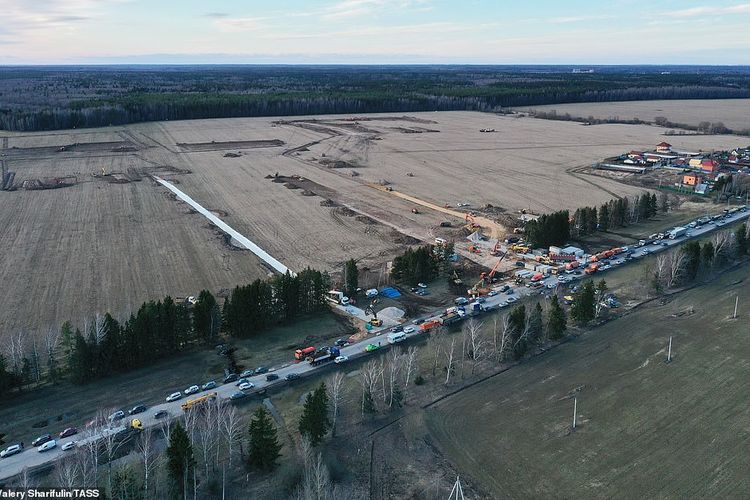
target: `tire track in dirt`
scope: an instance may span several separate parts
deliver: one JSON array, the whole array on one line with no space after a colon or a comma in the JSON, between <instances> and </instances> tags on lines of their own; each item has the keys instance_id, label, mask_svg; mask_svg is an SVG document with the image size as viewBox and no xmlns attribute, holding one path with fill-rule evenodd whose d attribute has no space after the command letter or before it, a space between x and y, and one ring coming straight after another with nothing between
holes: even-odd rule
<instances>
[{"instance_id":1,"label":"tire track in dirt","mask_svg":"<svg viewBox=\"0 0 750 500\"><path fill-rule=\"evenodd\" d=\"M604 187L596 183L589 179L585 178L582 169L588 168L584 166L579 166L570 168L565 171L567 174L581 181L589 184L611 195L616 199L620 199L623 198L619 194Z\"/></svg>"}]
</instances>

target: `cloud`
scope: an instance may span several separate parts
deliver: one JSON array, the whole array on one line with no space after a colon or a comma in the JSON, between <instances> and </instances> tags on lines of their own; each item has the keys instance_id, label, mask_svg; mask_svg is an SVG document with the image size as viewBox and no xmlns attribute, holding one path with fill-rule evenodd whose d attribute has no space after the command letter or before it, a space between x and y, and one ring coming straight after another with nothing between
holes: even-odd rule
<instances>
[{"instance_id":1,"label":"cloud","mask_svg":"<svg viewBox=\"0 0 750 500\"><path fill-rule=\"evenodd\" d=\"M0 0L0 12L2 12L2 21L6 35L13 35L20 40L25 35L38 35L39 30L51 30L61 28L67 28L83 22L89 21L99 16L102 11L108 4L122 3L130 0L39 0L31 7L27 1L21 0Z\"/></svg>"},{"instance_id":2,"label":"cloud","mask_svg":"<svg viewBox=\"0 0 750 500\"><path fill-rule=\"evenodd\" d=\"M726 14L741 14L750 13L750 3L745 3L726 7L712 6L702 6L669 12L662 13L664 15L668 15L676 17L689 17L712 16Z\"/></svg>"},{"instance_id":3,"label":"cloud","mask_svg":"<svg viewBox=\"0 0 750 500\"><path fill-rule=\"evenodd\" d=\"M547 19L547 22L558 24L564 24L584 22L591 21L609 19L611 19L615 16L608 15L598 15L594 16L575 16L561 17L551 18Z\"/></svg>"},{"instance_id":4,"label":"cloud","mask_svg":"<svg viewBox=\"0 0 750 500\"><path fill-rule=\"evenodd\" d=\"M214 23L219 30L228 33L233 33L251 31L257 31L261 26L259 22L266 19L262 17L253 18L249 17L239 18L225 18L218 18Z\"/></svg>"},{"instance_id":5,"label":"cloud","mask_svg":"<svg viewBox=\"0 0 750 500\"><path fill-rule=\"evenodd\" d=\"M422 11L430 0L343 0L322 11L321 17L325 19L334 20L350 19L375 15L379 13L390 13L394 11L402 11L419 7Z\"/></svg>"}]
</instances>

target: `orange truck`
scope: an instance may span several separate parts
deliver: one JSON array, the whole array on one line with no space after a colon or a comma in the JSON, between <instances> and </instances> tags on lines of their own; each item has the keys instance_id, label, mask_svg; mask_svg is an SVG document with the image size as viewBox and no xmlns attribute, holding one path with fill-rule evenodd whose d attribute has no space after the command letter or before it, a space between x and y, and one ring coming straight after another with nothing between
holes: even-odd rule
<instances>
[{"instance_id":1,"label":"orange truck","mask_svg":"<svg viewBox=\"0 0 750 500\"><path fill-rule=\"evenodd\" d=\"M598 264L590 264L585 270L584 272L587 274L593 274L597 272L599 268Z\"/></svg>"},{"instance_id":2,"label":"orange truck","mask_svg":"<svg viewBox=\"0 0 750 500\"><path fill-rule=\"evenodd\" d=\"M426 332L436 327L441 325L440 321L436 319L426 321L420 325L420 329L422 332Z\"/></svg>"},{"instance_id":3,"label":"orange truck","mask_svg":"<svg viewBox=\"0 0 750 500\"><path fill-rule=\"evenodd\" d=\"M310 346L312 347L308 347L301 349L297 349L294 354L294 359L300 361L306 359L306 357L311 355L316 352L315 351L315 347Z\"/></svg>"},{"instance_id":4,"label":"orange truck","mask_svg":"<svg viewBox=\"0 0 750 500\"><path fill-rule=\"evenodd\" d=\"M567 270L571 270L576 268L579 266L579 262L576 260L577 261L572 261L565 264L565 269Z\"/></svg>"}]
</instances>

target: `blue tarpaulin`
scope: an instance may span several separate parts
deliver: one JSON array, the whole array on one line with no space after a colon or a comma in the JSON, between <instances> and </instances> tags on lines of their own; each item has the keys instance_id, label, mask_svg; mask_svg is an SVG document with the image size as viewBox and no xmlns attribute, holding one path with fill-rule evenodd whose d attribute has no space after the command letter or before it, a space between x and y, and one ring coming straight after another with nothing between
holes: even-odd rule
<instances>
[{"instance_id":1,"label":"blue tarpaulin","mask_svg":"<svg viewBox=\"0 0 750 500\"><path fill-rule=\"evenodd\" d=\"M380 290L380 294L388 298L397 298L401 296L400 292L394 288L390 287L386 287Z\"/></svg>"}]
</instances>

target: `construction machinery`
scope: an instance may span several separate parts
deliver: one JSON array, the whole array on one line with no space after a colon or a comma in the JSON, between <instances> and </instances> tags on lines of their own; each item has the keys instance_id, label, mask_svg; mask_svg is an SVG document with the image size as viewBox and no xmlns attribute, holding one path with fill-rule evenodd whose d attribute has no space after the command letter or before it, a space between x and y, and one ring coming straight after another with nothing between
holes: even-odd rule
<instances>
[{"instance_id":1,"label":"construction machinery","mask_svg":"<svg viewBox=\"0 0 750 500\"><path fill-rule=\"evenodd\" d=\"M476 222L474 215L471 213L467 213L465 216L466 228L473 231L474 230L479 229L480 227Z\"/></svg>"},{"instance_id":2,"label":"construction machinery","mask_svg":"<svg viewBox=\"0 0 750 500\"><path fill-rule=\"evenodd\" d=\"M514 252L520 254L525 254L530 252L531 248L527 246L518 244L514 244L509 248Z\"/></svg>"},{"instance_id":3,"label":"construction machinery","mask_svg":"<svg viewBox=\"0 0 750 500\"><path fill-rule=\"evenodd\" d=\"M480 280L470 289L466 291L470 296L475 297L489 293L490 289L488 285L492 283L493 278L500 264L508 253L507 249L493 267L489 273L482 272L480 275Z\"/></svg>"},{"instance_id":4,"label":"construction machinery","mask_svg":"<svg viewBox=\"0 0 750 500\"><path fill-rule=\"evenodd\" d=\"M481 250L477 247L475 245L471 245L467 248L470 253L481 254Z\"/></svg>"},{"instance_id":5,"label":"construction machinery","mask_svg":"<svg viewBox=\"0 0 750 500\"><path fill-rule=\"evenodd\" d=\"M374 308L374 305L378 302L374 299L367 307L365 310L365 314L368 315L368 314L374 316L369 321L370 325L374 327L379 327L383 324L382 320L377 317L377 313Z\"/></svg>"},{"instance_id":6,"label":"construction machinery","mask_svg":"<svg viewBox=\"0 0 750 500\"><path fill-rule=\"evenodd\" d=\"M490 250L490 255L495 256L501 255L500 254L501 243L499 239L498 239L496 243L493 247L491 251Z\"/></svg>"},{"instance_id":7,"label":"construction machinery","mask_svg":"<svg viewBox=\"0 0 750 500\"><path fill-rule=\"evenodd\" d=\"M454 268L451 280L451 286L453 286L459 288L459 289L463 287L463 282L458 275L457 271Z\"/></svg>"}]
</instances>

